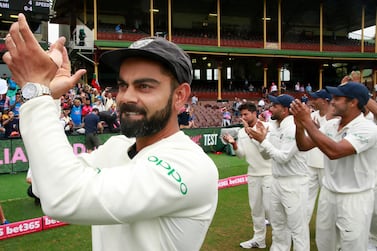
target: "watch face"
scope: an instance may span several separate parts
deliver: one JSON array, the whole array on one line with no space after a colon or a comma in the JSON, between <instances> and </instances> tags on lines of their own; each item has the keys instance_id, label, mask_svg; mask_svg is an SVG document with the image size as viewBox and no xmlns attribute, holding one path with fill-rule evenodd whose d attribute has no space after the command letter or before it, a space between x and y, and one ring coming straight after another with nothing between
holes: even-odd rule
<instances>
[{"instance_id":1,"label":"watch face","mask_svg":"<svg viewBox=\"0 0 377 251\"><path fill-rule=\"evenodd\" d=\"M28 99L30 99L36 96L38 91L36 85L32 84L26 84L22 89L22 94L23 98Z\"/></svg>"}]
</instances>

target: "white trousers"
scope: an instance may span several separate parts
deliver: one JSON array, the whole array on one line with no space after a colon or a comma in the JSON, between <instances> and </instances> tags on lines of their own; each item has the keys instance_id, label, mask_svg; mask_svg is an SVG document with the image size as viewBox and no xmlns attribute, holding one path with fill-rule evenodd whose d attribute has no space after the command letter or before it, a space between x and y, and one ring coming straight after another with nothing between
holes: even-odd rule
<instances>
[{"instance_id":1,"label":"white trousers","mask_svg":"<svg viewBox=\"0 0 377 251\"><path fill-rule=\"evenodd\" d=\"M308 187L308 179L304 176L292 176L290 177L283 177L273 178L271 192L270 215L270 220L272 228L272 243L270 251L290 251L292 240L293 242L293 250L298 251L310 251L309 225L307 219Z\"/></svg>"},{"instance_id":2,"label":"white trousers","mask_svg":"<svg viewBox=\"0 0 377 251\"><path fill-rule=\"evenodd\" d=\"M377 183L374 190L375 201L374 199L374 210L372 216L370 231L369 242L374 245L377 246Z\"/></svg>"},{"instance_id":3,"label":"white trousers","mask_svg":"<svg viewBox=\"0 0 377 251\"><path fill-rule=\"evenodd\" d=\"M322 168L310 167L309 165L308 170L308 187L309 191L308 196L308 202L307 206L308 214L308 222L309 224L312 217L316 202L318 194L319 194L320 188L322 185L322 180L324 173L324 169Z\"/></svg>"},{"instance_id":4,"label":"white trousers","mask_svg":"<svg viewBox=\"0 0 377 251\"><path fill-rule=\"evenodd\" d=\"M252 239L261 243L265 243L266 231L265 219L270 217L269 216L270 192L272 179L272 175L264 176L254 176L248 175L248 193L249 203L251 210L251 215L253 223L253 228L254 234Z\"/></svg>"},{"instance_id":5,"label":"white trousers","mask_svg":"<svg viewBox=\"0 0 377 251\"><path fill-rule=\"evenodd\" d=\"M333 193L322 186L318 202L316 229L316 243L319 251L334 251L337 247L344 251L367 250L370 227L374 203L374 194L372 189L364 192L343 194L339 193Z\"/></svg>"}]
</instances>

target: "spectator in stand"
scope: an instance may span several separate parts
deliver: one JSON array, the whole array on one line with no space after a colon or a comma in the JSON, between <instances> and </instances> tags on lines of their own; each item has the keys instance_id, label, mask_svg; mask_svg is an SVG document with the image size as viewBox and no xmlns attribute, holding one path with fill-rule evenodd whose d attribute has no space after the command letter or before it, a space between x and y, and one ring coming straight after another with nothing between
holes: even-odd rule
<instances>
[{"instance_id":1,"label":"spectator in stand","mask_svg":"<svg viewBox=\"0 0 377 251\"><path fill-rule=\"evenodd\" d=\"M115 28L115 32L120 33L122 33L122 28L121 24L117 24Z\"/></svg>"},{"instance_id":2,"label":"spectator in stand","mask_svg":"<svg viewBox=\"0 0 377 251\"><path fill-rule=\"evenodd\" d=\"M70 98L68 93L66 93L62 95L60 99L60 104L63 109L64 104L68 103L69 99Z\"/></svg>"},{"instance_id":3,"label":"spectator in stand","mask_svg":"<svg viewBox=\"0 0 377 251\"><path fill-rule=\"evenodd\" d=\"M10 111L8 112L9 118L3 121L3 125L5 129L5 132L4 137L7 138L14 137L18 137L20 136L19 131L19 119L15 117L13 111Z\"/></svg>"},{"instance_id":4,"label":"spectator in stand","mask_svg":"<svg viewBox=\"0 0 377 251\"><path fill-rule=\"evenodd\" d=\"M2 124L2 120L0 115L0 139L4 139L5 137L5 129ZM1 115L2 115L1 111L0 114Z\"/></svg>"},{"instance_id":5,"label":"spectator in stand","mask_svg":"<svg viewBox=\"0 0 377 251\"><path fill-rule=\"evenodd\" d=\"M197 127L195 121L195 111L194 107L190 107L189 110L189 128L195 128Z\"/></svg>"},{"instance_id":6,"label":"spectator in stand","mask_svg":"<svg viewBox=\"0 0 377 251\"><path fill-rule=\"evenodd\" d=\"M105 109L106 111L110 109L111 107L115 102L115 100L113 98L112 93L108 90L110 90L110 88L106 88L108 89L104 91L104 97L103 95Z\"/></svg>"},{"instance_id":7,"label":"spectator in stand","mask_svg":"<svg viewBox=\"0 0 377 251\"><path fill-rule=\"evenodd\" d=\"M70 113L71 109L68 107L64 107L62 110L61 117L60 119L62 123L64 130L66 134L71 134L73 131L74 126L71 116L70 118Z\"/></svg>"},{"instance_id":8,"label":"spectator in stand","mask_svg":"<svg viewBox=\"0 0 377 251\"><path fill-rule=\"evenodd\" d=\"M116 114L117 112L116 106L117 108L116 103L113 103L108 110L109 110L111 114Z\"/></svg>"},{"instance_id":9,"label":"spectator in stand","mask_svg":"<svg viewBox=\"0 0 377 251\"><path fill-rule=\"evenodd\" d=\"M100 120L104 122L105 123L104 127L104 131L106 131L108 130L109 132L114 133L121 131L120 130L119 115L118 117L117 113L113 113L109 111L101 111L103 112L99 112L99 114Z\"/></svg>"},{"instance_id":10,"label":"spectator in stand","mask_svg":"<svg viewBox=\"0 0 377 251\"><path fill-rule=\"evenodd\" d=\"M278 93L278 89L276 84L274 83L276 82L272 82L270 88L270 94L273 95L277 95Z\"/></svg>"},{"instance_id":11,"label":"spectator in stand","mask_svg":"<svg viewBox=\"0 0 377 251\"><path fill-rule=\"evenodd\" d=\"M75 128L81 128L82 126L82 108L81 101L79 98L75 98L73 104L72 108L71 109L70 116L71 116L74 127Z\"/></svg>"},{"instance_id":12,"label":"spectator in stand","mask_svg":"<svg viewBox=\"0 0 377 251\"><path fill-rule=\"evenodd\" d=\"M15 96L15 100L12 104L12 101L10 105L10 110L13 111L15 117L18 117L19 115L19 110L22 104L24 103L20 92L17 92Z\"/></svg>"},{"instance_id":13,"label":"spectator in stand","mask_svg":"<svg viewBox=\"0 0 377 251\"><path fill-rule=\"evenodd\" d=\"M10 99L6 94L8 90L8 85L6 81L2 79L0 79L0 112L2 112L6 109L10 107Z\"/></svg>"},{"instance_id":14,"label":"spectator in stand","mask_svg":"<svg viewBox=\"0 0 377 251\"><path fill-rule=\"evenodd\" d=\"M85 118L86 115L91 113L92 111L92 106L90 100L91 99L85 99L85 102L83 106L82 107L82 119Z\"/></svg>"},{"instance_id":15,"label":"spectator in stand","mask_svg":"<svg viewBox=\"0 0 377 251\"><path fill-rule=\"evenodd\" d=\"M304 93L301 97L301 102L307 104L309 100L308 96L305 94Z\"/></svg>"},{"instance_id":16,"label":"spectator in stand","mask_svg":"<svg viewBox=\"0 0 377 251\"><path fill-rule=\"evenodd\" d=\"M93 92L94 87L93 89L89 84L85 84L84 87L84 91L86 94L87 99L91 100L90 101L91 106L92 105L93 95L94 97Z\"/></svg>"},{"instance_id":17,"label":"spectator in stand","mask_svg":"<svg viewBox=\"0 0 377 251\"><path fill-rule=\"evenodd\" d=\"M96 102L98 100L100 100L102 103L103 104L102 96L100 95L99 91L95 88L93 88L92 99L92 104Z\"/></svg>"},{"instance_id":18,"label":"spectator in stand","mask_svg":"<svg viewBox=\"0 0 377 251\"><path fill-rule=\"evenodd\" d=\"M78 97L80 98L82 106L83 105L84 105L86 100L88 96L86 92L84 90L84 88L83 88Z\"/></svg>"},{"instance_id":19,"label":"spectator in stand","mask_svg":"<svg viewBox=\"0 0 377 251\"><path fill-rule=\"evenodd\" d=\"M299 92L304 93L305 92L305 88L303 84L301 84L300 87Z\"/></svg>"},{"instance_id":20,"label":"spectator in stand","mask_svg":"<svg viewBox=\"0 0 377 251\"><path fill-rule=\"evenodd\" d=\"M16 98L16 93L20 91L19 88L19 87L16 82L12 79L11 78L7 78L8 88L8 90L6 94L10 99L10 104L14 103Z\"/></svg>"},{"instance_id":21,"label":"spectator in stand","mask_svg":"<svg viewBox=\"0 0 377 251\"><path fill-rule=\"evenodd\" d=\"M268 94L268 88L265 86L263 86L262 89L262 96L263 98L267 98Z\"/></svg>"},{"instance_id":22,"label":"spectator in stand","mask_svg":"<svg viewBox=\"0 0 377 251\"><path fill-rule=\"evenodd\" d=\"M96 108L100 111L98 112L102 112L105 111L105 108L103 104L101 99L97 97L96 97L93 103L92 109L93 107L93 109Z\"/></svg>"},{"instance_id":23,"label":"spectator in stand","mask_svg":"<svg viewBox=\"0 0 377 251\"><path fill-rule=\"evenodd\" d=\"M312 91L312 87L310 83L309 82L305 88L306 93L311 93Z\"/></svg>"},{"instance_id":24,"label":"spectator in stand","mask_svg":"<svg viewBox=\"0 0 377 251\"><path fill-rule=\"evenodd\" d=\"M0 206L0 225L10 224L9 223L9 222L10 221L6 220L5 215L3 211L1 204Z\"/></svg>"},{"instance_id":25,"label":"spectator in stand","mask_svg":"<svg viewBox=\"0 0 377 251\"><path fill-rule=\"evenodd\" d=\"M193 105L197 105L198 101L198 98L194 93L191 99L191 104Z\"/></svg>"},{"instance_id":26,"label":"spectator in stand","mask_svg":"<svg viewBox=\"0 0 377 251\"><path fill-rule=\"evenodd\" d=\"M282 81L281 84L281 94L284 94L286 92L287 88L285 82Z\"/></svg>"},{"instance_id":27,"label":"spectator in stand","mask_svg":"<svg viewBox=\"0 0 377 251\"><path fill-rule=\"evenodd\" d=\"M8 119L9 119L9 108L6 108L2 113L1 117L2 121L3 122Z\"/></svg>"},{"instance_id":28,"label":"spectator in stand","mask_svg":"<svg viewBox=\"0 0 377 251\"><path fill-rule=\"evenodd\" d=\"M239 111L238 107L239 109L239 107L242 103L240 99L241 98L236 97L235 96L234 101L232 105L232 108L234 117L238 118L240 116Z\"/></svg>"},{"instance_id":29,"label":"spectator in stand","mask_svg":"<svg viewBox=\"0 0 377 251\"><path fill-rule=\"evenodd\" d=\"M250 127L255 129L258 121L257 114L257 108L255 104L250 102L241 104L239 108L244 127L238 131L237 141L229 134L225 134L223 137L224 141L232 145L236 155L240 158L244 158L248 164L248 180L248 195L253 225L253 236L250 240L239 243L241 247L246 249L255 248L266 248L266 236L267 230L265 220L269 218L270 190L272 178L271 169L271 159L265 157L260 152L259 142L253 139L246 133L245 128ZM266 123L262 125L268 127Z\"/></svg>"},{"instance_id":30,"label":"spectator in stand","mask_svg":"<svg viewBox=\"0 0 377 251\"><path fill-rule=\"evenodd\" d=\"M223 107L221 110L222 114L222 127L230 126L231 124L231 119L232 117L230 112L228 111L227 107Z\"/></svg>"},{"instance_id":31,"label":"spectator in stand","mask_svg":"<svg viewBox=\"0 0 377 251\"><path fill-rule=\"evenodd\" d=\"M118 39L122 39L122 35L123 31L122 26L121 24L117 24L115 27L115 31L118 35Z\"/></svg>"},{"instance_id":32,"label":"spectator in stand","mask_svg":"<svg viewBox=\"0 0 377 251\"><path fill-rule=\"evenodd\" d=\"M295 90L296 92L300 92L300 89L301 85L299 81L297 81L295 85Z\"/></svg>"},{"instance_id":33,"label":"spectator in stand","mask_svg":"<svg viewBox=\"0 0 377 251\"><path fill-rule=\"evenodd\" d=\"M249 91L252 92L253 92L255 88L253 84L251 82L249 86Z\"/></svg>"},{"instance_id":34,"label":"spectator in stand","mask_svg":"<svg viewBox=\"0 0 377 251\"><path fill-rule=\"evenodd\" d=\"M103 127L99 117L99 111L97 108L93 108L93 110L87 115L83 119L85 131L85 141L86 151L90 154L93 150L97 149L100 144L100 139L99 141L98 133L102 133L103 131Z\"/></svg>"},{"instance_id":35,"label":"spectator in stand","mask_svg":"<svg viewBox=\"0 0 377 251\"><path fill-rule=\"evenodd\" d=\"M266 103L263 97L258 101L258 107L260 107L264 108L264 107Z\"/></svg>"}]
</instances>

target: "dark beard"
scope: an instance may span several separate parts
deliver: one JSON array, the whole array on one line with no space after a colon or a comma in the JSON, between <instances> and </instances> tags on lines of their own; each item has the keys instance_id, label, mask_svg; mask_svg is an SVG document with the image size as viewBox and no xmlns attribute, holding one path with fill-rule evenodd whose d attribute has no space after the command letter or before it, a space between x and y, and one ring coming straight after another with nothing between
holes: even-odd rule
<instances>
[{"instance_id":1,"label":"dark beard","mask_svg":"<svg viewBox=\"0 0 377 251\"><path fill-rule=\"evenodd\" d=\"M141 137L150 136L155 134L163 129L167 124L169 120L172 113L172 97L170 97L167 104L164 108L160 110L155 112L150 118L147 118L146 111L142 108L140 108L135 105L131 104L122 104L120 107L120 125L121 133L127 137L137 137L135 138ZM145 116L141 119L137 120L131 120L126 116L125 112L137 112Z\"/></svg>"}]
</instances>

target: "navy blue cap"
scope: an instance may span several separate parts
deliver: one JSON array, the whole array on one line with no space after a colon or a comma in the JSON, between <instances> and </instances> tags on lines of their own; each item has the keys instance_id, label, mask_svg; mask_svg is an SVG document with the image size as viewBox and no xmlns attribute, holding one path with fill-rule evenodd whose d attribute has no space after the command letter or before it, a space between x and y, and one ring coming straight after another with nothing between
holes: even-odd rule
<instances>
[{"instance_id":1,"label":"navy blue cap","mask_svg":"<svg viewBox=\"0 0 377 251\"><path fill-rule=\"evenodd\" d=\"M291 103L294 99L293 97L287 94L282 94L278 96L268 95L268 99L271 100L269 101L275 104L279 104L285 107L289 108Z\"/></svg>"},{"instance_id":2,"label":"navy blue cap","mask_svg":"<svg viewBox=\"0 0 377 251\"><path fill-rule=\"evenodd\" d=\"M309 95L313 98L321 98L329 101L330 100L332 99L332 95L327 91L325 90L327 89L320 89L322 90L317 90L319 91L309 93Z\"/></svg>"},{"instance_id":3,"label":"navy blue cap","mask_svg":"<svg viewBox=\"0 0 377 251\"><path fill-rule=\"evenodd\" d=\"M116 72L118 72L123 61L128 58L133 57L141 57L156 60L166 65L176 78L180 84L183 83L187 83L191 84L193 78L192 73L192 67L191 60L187 53L175 44L161 37L146 37L132 43L129 48L110 51L103 53L100 58L100 62L101 62L108 66Z\"/></svg>"},{"instance_id":4,"label":"navy blue cap","mask_svg":"<svg viewBox=\"0 0 377 251\"><path fill-rule=\"evenodd\" d=\"M353 99L357 99L360 105L365 106L368 102L370 98L369 92L368 90L363 84L354 82L347 82L347 83L336 86L338 87L326 86L326 90L330 93L335 96L339 96L348 97Z\"/></svg>"}]
</instances>

